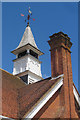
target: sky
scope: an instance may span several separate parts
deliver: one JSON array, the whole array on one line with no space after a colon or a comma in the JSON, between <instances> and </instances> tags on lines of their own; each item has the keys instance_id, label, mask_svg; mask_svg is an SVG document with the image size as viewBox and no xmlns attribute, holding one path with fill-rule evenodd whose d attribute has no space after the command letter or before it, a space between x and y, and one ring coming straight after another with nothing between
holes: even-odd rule
<instances>
[{"instance_id":1,"label":"sky","mask_svg":"<svg viewBox=\"0 0 80 120\"><path fill-rule=\"evenodd\" d=\"M13 64L12 60L15 59L15 55L14 55L10 52L15 49L18 45L20 42L24 32L27 24L25 22L25 17L21 17L20 14L22 13L27 16L27 10L29 7L30 6L32 13L32 18L35 18L35 21L31 20L30 22L30 26L35 39L35 41L38 47L43 53L45 54L40 57L40 61L42 61L41 69L42 71L43 78L45 78L51 76L51 65L50 52L49 50L50 48L47 41L49 40L49 36L50 36L53 34L61 31L68 35L71 39L71 41L73 44L72 48L71 49L72 53L71 54L72 64L73 80L77 88L78 88L78 3L76 2L37 2L14 2L4 2L6 3L2 3L2 68L7 71L11 73L12 73L13 69Z\"/></svg>"}]
</instances>

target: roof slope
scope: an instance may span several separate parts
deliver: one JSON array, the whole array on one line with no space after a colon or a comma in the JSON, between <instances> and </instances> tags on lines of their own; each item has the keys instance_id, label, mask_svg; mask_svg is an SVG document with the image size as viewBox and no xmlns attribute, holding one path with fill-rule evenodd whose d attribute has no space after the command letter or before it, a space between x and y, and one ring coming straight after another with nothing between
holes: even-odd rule
<instances>
[{"instance_id":1,"label":"roof slope","mask_svg":"<svg viewBox=\"0 0 80 120\"><path fill-rule=\"evenodd\" d=\"M33 105L34 107L35 105L44 95L45 94L50 90L52 86L56 85L58 81L58 79L52 80L50 79L52 78L48 78L40 81L36 83L27 85L19 78L1 69L0 68L0 73L2 73L2 115L7 117L14 118L21 118L32 109ZM1 91L1 86L0 89Z\"/></svg>"},{"instance_id":2,"label":"roof slope","mask_svg":"<svg viewBox=\"0 0 80 120\"><path fill-rule=\"evenodd\" d=\"M2 107L3 116L6 116L11 118L15 118L19 117L17 118L21 117L22 118L25 114L26 113L30 110L33 105L35 105L35 104L51 87L57 80L51 81L50 78L48 79L43 80L33 84L28 85L24 85L26 84L19 78L5 71L0 69L0 72L2 72L2 103L3 109Z\"/></svg>"},{"instance_id":3,"label":"roof slope","mask_svg":"<svg viewBox=\"0 0 80 120\"><path fill-rule=\"evenodd\" d=\"M51 81L50 78L49 79L43 80L33 84L28 85L28 86L23 88L19 90L19 97L20 107L19 116L22 117L30 110L41 97L50 89L53 84L56 84L54 83L58 80Z\"/></svg>"},{"instance_id":4,"label":"roof slope","mask_svg":"<svg viewBox=\"0 0 80 120\"><path fill-rule=\"evenodd\" d=\"M9 73L1 69L0 70L0 74L3 74L1 75L2 77L2 86L0 86L0 92L2 88L2 114L5 116L11 117L12 119L13 115L16 119L19 109L19 107L17 99L18 99L18 89L22 88L22 87L26 86L22 80L20 78L16 77ZM1 81L1 76L0 79Z\"/></svg>"},{"instance_id":5,"label":"roof slope","mask_svg":"<svg viewBox=\"0 0 80 120\"><path fill-rule=\"evenodd\" d=\"M30 44L34 47L38 49L33 36L30 26L27 26L24 33L21 41L19 45L16 49L21 47L27 44Z\"/></svg>"}]
</instances>

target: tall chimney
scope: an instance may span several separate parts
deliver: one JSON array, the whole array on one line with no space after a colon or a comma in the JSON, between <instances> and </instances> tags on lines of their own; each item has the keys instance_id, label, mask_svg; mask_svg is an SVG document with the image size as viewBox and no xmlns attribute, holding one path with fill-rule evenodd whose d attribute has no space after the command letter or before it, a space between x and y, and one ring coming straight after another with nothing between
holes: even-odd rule
<instances>
[{"instance_id":1,"label":"tall chimney","mask_svg":"<svg viewBox=\"0 0 80 120\"><path fill-rule=\"evenodd\" d=\"M63 118L76 118L77 116L76 112L75 111L74 95L73 94L73 85L72 72L71 57L71 53L70 49L72 45L72 44L69 37L67 36L69 35L62 33L64 32L58 32L60 33L56 33L51 36L50 35L50 40L48 42L50 46L51 60L51 70L52 78L55 77L57 77L59 75L64 74L63 87L62 86L61 101L61 105L66 107L63 108L65 108L64 110L64 114Z\"/></svg>"},{"instance_id":2,"label":"tall chimney","mask_svg":"<svg viewBox=\"0 0 80 120\"><path fill-rule=\"evenodd\" d=\"M59 75L64 73L63 63L65 62L65 66L67 67L69 61L70 61L71 64L71 61L69 60L68 62L68 55L69 57L71 52L70 49L72 45L72 42L71 44L70 39L67 34L65 34L61 32L58 33L56 33L51 36L50 35L50 40L48 42L51 48L50 50L51 54L51 69L52 77L55 77ZM65 60L67 61L64 61Z\"/></svg>"}]
</instances>

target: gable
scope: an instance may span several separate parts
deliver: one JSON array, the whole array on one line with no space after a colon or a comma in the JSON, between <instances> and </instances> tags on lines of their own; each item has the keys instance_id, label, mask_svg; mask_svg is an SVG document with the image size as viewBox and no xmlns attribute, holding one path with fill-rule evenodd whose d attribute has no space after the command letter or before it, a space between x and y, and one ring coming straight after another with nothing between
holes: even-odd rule
<instances>
[{"instance_id":1,"label":"gable","mask_svg":"<svg viewBox=\"0 0 80 120\"><path fill-rule=\"evenodd\" d=\"M21 117L21 118L33 108L31 107L34 107L37 102L38 101L42 98L45 93L47 93L50 88L57 83L59 79L51 80L51 78L48 78L44 80L42 80L36 83L28 85L24 85L26 84L19 78L3 70L0 70L2 73L2 104L3 108L2 110L3 114L2 115L7 117L14 118Z\"/></svg>"},{"instance_id":2,"label":"gable","mask_svg":"<svg viewBox=\"0 0 80 120\"><path fill-rule=\"evenodd\" d=\"M60 106L62 103L61 99L63 99L61 95L60 94L63 87L63 76L59 76L53 79L51 79L51 77L48 78L40 81L36 83L28 85L24 85L26 84L19 78L3 70L0 70L1 73L2 71L2 104L3 108L2 110L3 114L1 115L11 118L22 118L22 117L26 118L33 117L33 118L37 116L37 115L41 117L41 118L45 116L46 118L47 112L48 112L49 115L51 113L47 111L53 110L56 111L52 114L55 114L55 117L58 117L59 114L56 114L60 111L62 113L60 114L61 116L64 110L64 107L60 110ZM35 114L30 114L33 113L34 113L35 110ZM76 102L77 100L75 96ZM54 101L53 103L50 101ZM77 108L76 110L78 110ZM42 112L43 110L43 114ZM53 107L54 106L56 107ZM57 108L59 109L56 109Z\"/></svg>"},{"instance_id":3,"label":"gable","mask_svg":"<svg viewBox=\"0 0 80 120\"><path fill-rule=\"evenodd\" d=\"M49 91L46 91L44 95L41 97L40 98L35 105L36 106L33 106L31 110L29 110L27 114L25 114L24 118L33 118L38 112L46 103L55 93L62 85L63 83L63 79L59 78L57 80L56 78L56 82L50 87L51 88L47 90ZM51 82L50 83L53 81L54 83L55 80L54 79L49 81Z\"/></svg>"},{"instance_id":4,"label":"gable","mask_svg":"<svg viewBox=\"0 0 80 120\"><path fill-rule=\"evenodd\" d=\"M62 112L62 110L60 108L60 96L61 88L59 88L59 90L51 97L49 101L47 101L47 102L41 109L34 117L35 118L58 118L59 116Z\"/></svg>"}]
</instances>

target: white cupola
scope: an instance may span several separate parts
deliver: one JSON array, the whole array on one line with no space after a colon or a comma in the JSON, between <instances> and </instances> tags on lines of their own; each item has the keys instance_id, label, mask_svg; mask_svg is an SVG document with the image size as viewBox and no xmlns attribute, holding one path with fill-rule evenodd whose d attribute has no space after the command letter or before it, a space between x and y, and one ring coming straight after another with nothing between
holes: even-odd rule
<instances>
[{"instance_id":1,"label":"white cupola","mask_svg":"<svg viewBox=\"0 0 80 120\"><path fill-rule=\"evenodd\" d=\"M13 75L19 76L22 80L28 84L36 82L42 79L41 68L41 62L39 60L39 56L44 54L38 49L38 48L35 42L31 29L29 25L29 23L26 28L21 41L19 45L16 49L11 52L16 55L16 59L13 60L14 64L13 71Z\"/></svg>"}]
</instances>

